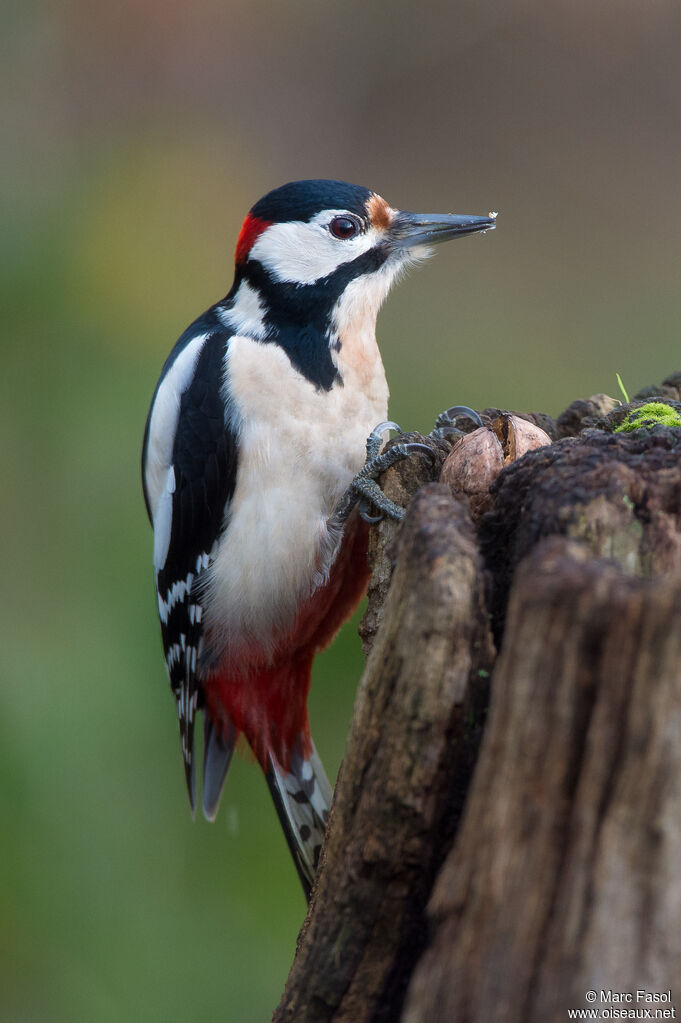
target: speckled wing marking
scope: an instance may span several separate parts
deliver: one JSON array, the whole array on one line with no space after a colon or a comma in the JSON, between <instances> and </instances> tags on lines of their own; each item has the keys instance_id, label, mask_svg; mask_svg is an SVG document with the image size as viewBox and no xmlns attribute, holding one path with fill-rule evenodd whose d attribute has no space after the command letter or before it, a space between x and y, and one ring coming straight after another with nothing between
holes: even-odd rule
<instances>
[{"instance_id":1,"label":"speckled wing marking","mask_svg":"<svg viewBox=\"0 0 681 1023\"><path fill-rule=\"evenodd\" d=\"M202 578L209 566L216 543L222 532L226 508L235 490L237 463L236 439L227 421L221 387L224 358L230 336L223 326L214 321L198 356L191 379L179 397L179 410L168 475L168 489L171 495L169 537L163 563L156 565L156 584L163 642L170 684L177 701L180 736L190 799L193 809L196 796L196 776L193 749L195 715L203 700L200 666L203 642ZM164 379L162 376L149 417L151 422L155 401L169 399L163 392ZM148 426L145 447L153 442ZM144 464L150 464L151 452L146 450ZM197 327L205 329L206 323L197 320ZM161 525L167 532L169 524L165 521Z\"/></svg>"}]
</instances>

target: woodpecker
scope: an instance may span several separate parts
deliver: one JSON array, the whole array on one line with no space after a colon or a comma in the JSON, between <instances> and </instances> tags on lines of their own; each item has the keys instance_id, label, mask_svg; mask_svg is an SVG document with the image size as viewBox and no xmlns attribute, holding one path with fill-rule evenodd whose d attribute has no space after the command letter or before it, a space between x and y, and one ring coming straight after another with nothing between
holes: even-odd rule
<instances>
[{"instance_id":1,"label":"woodpecker","mask_svg":"<svg viewBox=\"0 0 681 1023\"><path fill-rule=\"evenodd\" d=\"M247 214L237 241L232 290L185 329L166 360L151 403L143 443L142 470L146 506L153 528L156 590L167 671L177 706L182 752L192 811L197 797L194 736L196 713L202 709L204 726L203 813L214 821L236 739L243 734L264 772L306 895L310 892L333 793L310 735L306 705L314 654L329 643L360 601L367 585L366 546L369 527L353 505L386 461L379 453L387 417L388 387L375 335L376 315L395 278L438 242L494 227L494 216L424 215L396 210L372 190L338 181L308 180L285 184L260 199Z\"/></svg>"}]
</instances>

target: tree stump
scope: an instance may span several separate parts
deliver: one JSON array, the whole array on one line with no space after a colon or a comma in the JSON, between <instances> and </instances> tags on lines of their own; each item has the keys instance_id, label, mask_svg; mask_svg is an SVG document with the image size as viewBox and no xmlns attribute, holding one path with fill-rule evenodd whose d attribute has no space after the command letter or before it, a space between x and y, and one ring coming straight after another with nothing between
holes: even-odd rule
<instances>
[{"instance_id":1,"label":"tree stump","mask_svg":"<svg viewBox=\"0 0 681 1023\"><path fill-rule=\"evenodd\" d=\"M369 604L361 629L367 657L312 899L281 1004L273 1016L278 1023L393 1023L563 1023L570 1010L603 1007L601 998L631 994L630 1008L674 1008L674 986L681 974L681 428L658 426L629 433L608 432L631 409L600 397L572 405L556 422L545 416L528 416L555 440L503 468L482 504L437 481L450 444L426 437L434 458L420 455L387 471L382 486L389 497L409 507L401 525L385 520L371 530ZM656 390L675 405L681 376L675 375ZM638 1000L637 991L665 997L671 988L671 1002Z\"/></svg>"}]
</instances>

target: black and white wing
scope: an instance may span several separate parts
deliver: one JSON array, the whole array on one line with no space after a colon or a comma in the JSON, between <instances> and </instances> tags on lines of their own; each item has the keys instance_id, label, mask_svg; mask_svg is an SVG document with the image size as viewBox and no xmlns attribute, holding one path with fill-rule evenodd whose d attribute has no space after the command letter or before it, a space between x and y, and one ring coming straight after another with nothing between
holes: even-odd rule
<instances>
[{"instance_id":1,"label":"black and white wing","mask_svg":"<svg viewBox=\"0 0 681 1023\"><path fill-rule=\"evenodd\" d=\"M225 357L230 335L210 311L188 329L181 337L166 362L153 399L145 431L142 466L145 498L154 530L154 565L163 643L170 684L177 701L181 743L192 810L196 799L196 776L193 750L195 713L203 702L199 665L202 651L203 617L201 577L207 570L224 526L226 508L232 497L236 485L237 453L236 440L228 422L222 390Z\"/></svg>"}]
</instances>

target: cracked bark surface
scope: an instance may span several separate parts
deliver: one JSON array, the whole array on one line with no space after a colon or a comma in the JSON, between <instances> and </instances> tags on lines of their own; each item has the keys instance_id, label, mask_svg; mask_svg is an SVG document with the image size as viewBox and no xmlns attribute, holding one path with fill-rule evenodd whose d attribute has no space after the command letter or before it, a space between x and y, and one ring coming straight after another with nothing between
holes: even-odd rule
<instances>
[{"instance_id":1,"label":"cracked bark surface","mask_svg":"<svg viewBox=\"0 0 681 1023\"><path fill-rule=\"evenodd\" d=\"M491 489L491 507L474 526L465 503L436 479L450 445L429 439L435 457L419 455L390 469L382 482L388 497L410 507L402 525L384 521L371 531L369 603L361 631L368 655L313 896L276 1021L403 1021L407 1023L549 1023L566 1020L568 1008L584 1008L586 990L673 990L681 958L681 429L663 427L616 435L606 432L608 417L625 415L596 396L558 419L530 416L557 440L504 469ZM667 399L678 400L681 374L666 380Z\"/></svg>"},{"instance_id":2,"label":"cracked bark surface","mask_svg":"<svg viewBox=\"0 0 681 1023\"><path fill-rule=\"evenodd\" d=\"M396 1019L411 971L425 940L425 903L459 817L480 736L493 651L483 598L482 565L468 514L443 485L430 485L420 491L412 504L399 539L393 580L385 605L385 621L371 649L357 699L355 715L339 780L311 905L282 1003L273 1018L278 1021L360 1021Z\"/></svg>"},{"instance_id":3,"label":"cracked bark surface","mask_svg":"<svg viewBox=\"0 0 681 1023\"><path fill-rule=\"evenodd\" d=\"M666 991L679 975L681 905L681 579L656 582L631 578L613 563L592 558L586 546L558 537L541 544L519 568L510 602L506 641L494 672L491 712L461 831L437 881L429 909L435 937L413 976L403 1020L407 1023L450 1021L525 1021L529 1023L566 1020L568 1008L584 1008L587 990Z\"/></svg>"}]
</instances>

